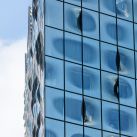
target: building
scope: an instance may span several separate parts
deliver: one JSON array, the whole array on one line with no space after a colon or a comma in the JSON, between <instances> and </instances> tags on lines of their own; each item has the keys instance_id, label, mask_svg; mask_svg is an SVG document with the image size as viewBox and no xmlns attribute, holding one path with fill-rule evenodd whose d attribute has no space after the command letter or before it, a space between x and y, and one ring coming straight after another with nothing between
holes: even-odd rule
<instances>
[{"instance_id":1,"label":"building","mask_svg":"<svg viewBox=\"0 0 137 137\"><path fill-rule=\"evenodd\" d=\"M32 5L29 9L28 43L26 57L26 82L24 98L25 107L24 112L25 125L26 129L25 136L28 137L137 137L137 72L137 4L137 0L53 0L33 0Z\"/></svg>"}]
</instances>

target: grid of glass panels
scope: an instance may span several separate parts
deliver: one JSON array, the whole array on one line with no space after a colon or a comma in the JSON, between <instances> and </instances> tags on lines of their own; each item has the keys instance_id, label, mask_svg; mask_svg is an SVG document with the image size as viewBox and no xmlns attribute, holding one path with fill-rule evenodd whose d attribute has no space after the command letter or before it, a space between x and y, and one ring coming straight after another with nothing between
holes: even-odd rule
<instances>
[{"instance_id":1,"label":"grid of glass panels","mask_svg":"<svg viewBox=\"0 0 137 137\"><path fill-rule=\"evenodd\" d=\"M45 129L46 137L123 137L136 137L137 133L136 121L136 107L137 101L136 102L137 89L136 87L137 69L136 65L137 61L137 0L45 0Z\"/></svg>"}]
</instances>

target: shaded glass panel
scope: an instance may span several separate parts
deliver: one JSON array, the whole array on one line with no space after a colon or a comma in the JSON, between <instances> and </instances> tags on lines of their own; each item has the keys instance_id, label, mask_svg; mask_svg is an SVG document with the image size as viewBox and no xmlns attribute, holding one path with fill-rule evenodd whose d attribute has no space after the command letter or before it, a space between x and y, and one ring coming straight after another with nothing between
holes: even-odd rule
<instances>
[{"instance_id":1,"label":"shaded glass panel","mask_svg":"<svg viewBox=\"0 0 137 137\"><path fill-rule=\"evenodd\" d=\"M62 89L64 88L64 81L63 77L64 79L63 74L64 74L63 67L63 61L56 59L48 57L46 57L46 64L45 62L46 67L44 68L46 69L45 73L46 71L45 76L45 81L46 85Z\"/></svg>"},{"instance_id":2,"label":"shaded glass panel","mask_svg":"<svg viewBox=\"0 0 137 137\"><path fill-rule=\"evenodd\" d=\"M46 118L45 121L45 128L46 126L45 131L46 137L64 137L64 122L61 122L59 121Z\"/></svg>"},{"instance_id":3,"label":"shaded glass panel","mask_svg":"<svg viewBox=\"0 0 137 137\"><path fill-rule=\"evenodd\" d=\"M101 36L101 40L104 41L114 44L116 44L116 19L112 17L105 15L101 14L100 19L100 25L101 29L100 27L101 35L100 33Z\"/></svg>"},{"instance_id":4,"label":"shaded glass panel","mask_svg":"<svg viewBox=\"0 0 137 137\"><path fill-rule=\"evenodd\" d=\"M58 30L47 27L45 27L46 31L45 29L46 32L45 37L45 54L48 55L55 57L62 58L63 58L63 32Z\"/></svg>"},{"instance_id":5,"label":"shaded glass panel","mask_svg":"<svg viewBox=\"0 0 137 137\"><path fill-rule=\"evenodd\" d=\"M137 5L137 0L133 0L134 2L134 20L137 24L137 7L136 9Z\"/></svg>"},{"instance_id":6,"label":"shaded glass panel","mask_svg":"<svg viewBox=\"0 0 137 137\"><path fill-rule=\"evenodd\" d=\"M45 21L46 25L52 26L58 28L62 29L63 27L63 3L59 1L53 0L47 0L45 4L45 16L46 20ZM55 9L53 10L50 9Z\"/></svg>"},{"instance_id":7,"label":"shaded glass panel","mask_svg":"<svg viewBox=\"0 0 137 137\"><path fill-rule=\"evenodd\" d=\"M119 116L118 105L116 104L106 102L102 102L103 110L103 129L109 131L116 132L114 133L119 133Z\"/></svg>"},{"instance_id":8,"label":"shaded glass panel","mask_svg":"<svg viewBox=\"0 0 137 137\"><path fill-rule=\"evenodd\" d=\"M99 24L98 17L98 13L96 12L84 9L82 11L83 28L82 26L83 30L83 35L86 36L91 37L97 39L99 39Z\"/></svg>"},{"instance_id":9,"label":"shaded glass panel","mask_svg":"<svg viewBox=\"0 0 137 137\"><path fill-rule=\"evenodd\" d=\"M82 72L84 72L83 77L84 83L83 81L84 85L84 94L90 96L100 98L100 71L98 70L86 67L84 67L84 71Z\"/></svg>"},{"instance_id":10,"label":"shaded glass panel","mask_svg":"<svg viewBox=\"0 0 137 137\"><path fill-rule=\"evenodd\" d=\"M64 93L62 91L52 88L50 88L46 87L45 91L46 90L45 104L45 108L46 116L49 117L55 118L58 119L64 120Z\"/></svg>"},{"instance_id":11,"label":"shaded glass panel","mask_svg":"<svg viewBox=\"0 0 137 137\"><path fill-rule=\"evenodd\" d=\"M103 132L103 137L121 137L117 134L107 132Z\"/></svg>"},{"instance_id":12,"label":"shaded glass panel","mask_svg":"<svg viewBox=\"0 0 137 137\"><path fill-rule=\"evenodd\" d=\"M122 134L131 136L135 137L137 135L136 120L136 109L131 108L122 106L120 106L121 111L120 112L120 120L121 124L120 122L121 128L121 132Z\"/></svg>"},{"instance_id":13,"label":"shaded glass panel","mask_svg":"<svg viewBox=\"0 0 137 137\"><path fill-rule=\"evenodd\" d=\"M82 2L82 6L87 8L90 9L97 10L98 12L98 0L82 0L83 4Z\"/></svg>"},{"instance_id":14,"label":"shaded glass panel","mask_svg":"<svg viewBox=\"0 0 137 137\"><path fill-rule=\"evenodd\" d=\"M84 137L101 137L101 131L99 130L94 129L85 127L84 130L85 134Z\"/></svg>"},{"instance_id":15,"label":"shaded glass panel","mask_svg":"<svg viewBox=\"0 0 137 137\"><path fill-rule=\"evenodd\" d=\"M66 75L65 78L65 84L66 90L78 93L82 93L82 66L75 64L67 62L66 63L65 68L66 66L65 70L66 68L65 75Z\"/></svg>"},{"instance_id":16,"label":"shaded glass panel","mask_svg":"<svg viewBox=\"0 0 137 137\"><path fill-rule=\"evenodd\" d=\"M65 33L65 59L73 62L81 63L81 58L82 60L81 53L81 43L82 45L81 41L81 37L70 33Z\"/></svg>"},{"instance_id":17,"label":"shaded glass panel","mask_svg":"<svg viewBox=\"0 0 137 137\"><path fill-rule=\"evenodd\" d=\"M66 121L72 122L75 123L82 124L83 120L82 119L81 111L82 103L82 96L80 95L78 95L66 92L65 101L66 101L65 105L67 106L65 106L66 110L65 109L66 117Z\"/></svg>"},{"instance_id":18,"label":"shaded glass panel","mask_svg":"<svg viewBox=\"0 0 137 137\"><path fill-rule=\"evenodd\" d=\"M133 23L126 21L118 19L118 23L117 21L118 25L118 28L117 26L118 30L118 44L121 46L126 47L132 49L134 48L133 43Z\"/></svg>"},{"instance_id":19,"label":"shaded glass panel","mask_svg":"<svg viewBox=\"0 0 137 137\"><path fill-rule=\"evenodd\" d=\"M99 56L100 58L99 51L99 42L91 39L85 38L83 38L83 64L87 66L92 66L93 67L100 68L100 59Z\"/></svg>"}]
</instances>

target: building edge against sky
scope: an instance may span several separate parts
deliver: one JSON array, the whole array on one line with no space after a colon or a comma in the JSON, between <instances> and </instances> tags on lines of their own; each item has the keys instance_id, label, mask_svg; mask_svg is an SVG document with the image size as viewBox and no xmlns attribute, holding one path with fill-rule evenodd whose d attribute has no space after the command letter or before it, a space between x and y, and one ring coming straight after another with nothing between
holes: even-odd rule
<instances>
[{"instance_id":1,"label":"building edge against sky","mask_svg":"<svg viewBox=\"0 0 137 137\"><path fill-rule=\"evenodd\" d=\"M55 0L33 0L28 12L28 35L27 52L25 56L25 70L26 74L25 79L24 105L25 103L24 114L25 126L26 130L25 135L27 137L107 137L137 137L137 93L136 89L137 67L137 14L137 0L111 0L106 2L106 0Z\"/></svg>"}]
</instances>

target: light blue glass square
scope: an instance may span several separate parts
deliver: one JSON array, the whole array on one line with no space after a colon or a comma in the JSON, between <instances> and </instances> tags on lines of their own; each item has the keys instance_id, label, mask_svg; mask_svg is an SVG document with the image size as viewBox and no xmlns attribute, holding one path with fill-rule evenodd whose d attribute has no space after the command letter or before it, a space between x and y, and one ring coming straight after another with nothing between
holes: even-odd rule
<instances>
[{"instance_id":1,"label":"light blue glass square","mask_svg":"<svg viewBox=\"0 0 137 137\"><path fill-rule=\"evenodd\" d=\"M91 9L98 11L98 0L82 0L82 6L86 8Z\"/></svg>"}]
</instances>

